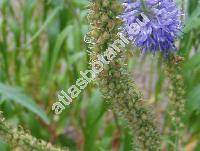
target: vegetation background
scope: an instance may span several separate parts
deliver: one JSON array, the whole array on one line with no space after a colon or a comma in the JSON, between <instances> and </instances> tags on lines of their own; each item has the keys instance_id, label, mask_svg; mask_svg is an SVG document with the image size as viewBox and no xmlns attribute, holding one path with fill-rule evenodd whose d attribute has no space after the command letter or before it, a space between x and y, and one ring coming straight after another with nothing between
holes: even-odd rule
<instances>
[{"instance_id":1,"label":"vegetation background","mask_svg":"<svg viewBox=\"0 0 200 151\"><path fill-rule=\"evenodd\" d=\"M80 76L79 72L89 68L88 62L87 45L84 41L84 35L88 32L87 11L87 6L90 2L86 0L0 0L0 109L7 121L14 128L20 125L36 138L45 140L62 147L67 147L71 150L100 151L105 151L116 150L127 151L131 150L132 141L130 131L126 126L125 122L118 119L113 112L109 110L98 89L93 84L89 85L73 103L66 108L60 116L56 116L51 110L51 107L54 102L58 101L57 94L60 90L67 90ZM185 15L185 25L182 39L177 42L181 55L185 57L185 62L183 67L186 90L186 114L184 114L183 120L186 127L181 140L183 143L183 150L188 151L200 151L200 4L199 0L178 0L177 3L184 11ZM159 128L162 134L162 141L163 150L167 150L168 146L175 146L168 135L170 122L167 118L168 92L168 82L163 70L161 63L156 56L149 55L141 57L139 51L134 51L134 53L129 55L129 60L128 67L134 79L144 94L145 99L153 106L152 108L160 125ZM9 142L5 142L0 135L0 151L7 151L11 150Z\"/></svg>"}]
</instances>

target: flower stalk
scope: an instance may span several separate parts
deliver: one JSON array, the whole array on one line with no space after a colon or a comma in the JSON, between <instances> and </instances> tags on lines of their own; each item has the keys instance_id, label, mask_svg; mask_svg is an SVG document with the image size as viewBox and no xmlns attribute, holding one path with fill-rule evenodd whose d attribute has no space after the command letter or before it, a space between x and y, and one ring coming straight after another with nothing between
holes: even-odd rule
<instances>
[{"instance_id":1,"label":"flower stalk","mask_svg":"<svg viewBox=\"0 0 200 151\"><path fill-rule=\"evenodd\" d=\"M0 138L1 138L7 143L10 145L11 149L14 149L19 148L28 151L63 151L62 149L54 147L51 143L46 142L42 140L39 140L34 137L25 131L22 127L16 128L15 129L10 126L5 120L2 114L2 112L0 112ZM66 150L68 150L67 148Z\"/></svg>"},{"instance_id":2,"label":"flower stalk","mask_svg":"<svg viewBox=\"0 0 200 151\"><path fill-rule=\"evenodd\" d=\"M179 56L171 56L167 62L165 64L165 73L168 78L170 83L169 90L169 113L170 123L172 123L172 136L174 137L174 141L178 151L178 149L180 145L179 138L183 129L184 129L184 125L181 119L185 112L185 88L183 74L183 68L184 58Z\"/></svg>"},{"instance_id":3,"label":"flower stalk","mask_svg":"<svg viewBox=\"0 0 200 151\"><path fill-rule=\"evenodd\" d=\"M110 64L106 65L104 69L97 77L98 85L103 95L108 101L111 107L117 115L127 120L129 127L133 130L135 134L134 144L137 145L133 147L136 151L136 146L140 149L146 151L155 151L159 150L160 146L160 139L158 131L156 125L156 123L150 111L147 106L144 102L141 92L137 88L130 74L128 73L126 63L126 52L121 50ZM90 45L91 51L90 59L92 60L97 59L98 53L101 53L105 51L111 43L112 43L117 39L117 35L119 31L119 27L121 26L122 22L118 17L123 9L121 3L117 0L95 0L90 2L90 12L88 16L89 21L91 30L88 36L92 41Z\"/></svg>"}]
</instances>

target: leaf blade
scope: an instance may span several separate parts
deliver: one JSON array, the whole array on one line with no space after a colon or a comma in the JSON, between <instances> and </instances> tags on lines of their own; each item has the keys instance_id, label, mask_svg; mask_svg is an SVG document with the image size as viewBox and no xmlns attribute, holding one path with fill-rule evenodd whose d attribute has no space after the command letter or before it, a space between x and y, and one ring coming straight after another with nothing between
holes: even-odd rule
<instances>
[{"instance_id":1,"label":"leaf blade","mask_svg":"<svg viewBox=\"0 0 200 151\"><path fill-rule=\"evenodd\" d=\"M35 103L31 97L25 94L21 91L18 88L9 86L2 83L0 83L0 93L2 96L2 98L12 101L13 101L21 105L34 113L44 120L47 124L49 124L49 120L47 116L41 108Z\"/></svg>"}]
</instances>

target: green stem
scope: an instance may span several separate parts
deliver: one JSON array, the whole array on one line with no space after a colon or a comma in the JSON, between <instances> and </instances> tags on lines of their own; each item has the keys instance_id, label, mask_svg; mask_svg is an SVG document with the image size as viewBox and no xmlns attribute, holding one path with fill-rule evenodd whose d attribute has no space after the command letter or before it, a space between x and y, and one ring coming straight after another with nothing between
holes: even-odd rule
<instances>
[{"instance_id":1,"label":"green stem","mask_svg":"<svg viewBox=\"0 0 200 151\"><path fill-rule=\"evenodd\" d=\"M146 1L145 0L141 0L142 6L142 8L146 15L147 13L148 15L149 11L146 6Z\"/></svg>"},{"instance_id":2,"label":"green stem","mask_svg":"<svg viewBox=\"0 0 200 151\"><path fill-rule=\"evenodd\" d=\"M0 40L0 50L2 54L4 62L4 71L6 75L7 80L9 81L9 72L8 68L9 68L8 62L7 51L6 53L7 47L7 23L6 14L8 3L8 1L4 0L2 6L2 18L3 16L2 25L2 43Z\"/></svg>"}]
</instances>

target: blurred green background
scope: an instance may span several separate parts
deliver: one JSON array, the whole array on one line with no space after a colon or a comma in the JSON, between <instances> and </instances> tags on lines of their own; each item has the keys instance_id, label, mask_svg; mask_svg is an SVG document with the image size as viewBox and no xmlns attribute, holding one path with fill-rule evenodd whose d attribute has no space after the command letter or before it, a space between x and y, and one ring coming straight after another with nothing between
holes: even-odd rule
<instances>
[{"instance_id":1,"label":"blurred green background","mask_svg":"<svg viewBox=\"0 0 200 151\"><path fill-rule=\"evenodd\" d=\"M72 104L68 106L61 115L57 116L51 111L51 107L54 102L58 101L57 94L60 90L67 90L80 76L80 72L89 68L89 57L87 53L87 45L84 41L84 35L88 32L87 11L87 7L90 1L84 0L0 0L0 110L3 111L6 120L14 127L20 125L27 129L34 136L60 146L68 147L72 150L99 151L105 151L116 150L127 151L131 150L132 139L129 129L125 127L125 122L117 118L115 114L109 109L99 91L93 84L90 84ZM200 151L200 3L196 0L178 0L178 5L184 10L185 26L182 39L177 44L181 54L185 57L184 72L186 91L186 113L183 118L186 125L186 132L182 137L184 144L184 150L189 151ZM156 56L147 55L141 59L139 51L134 51L133 56L130 52L128 67L134 79L144 94L145 99L152 105L157 118L160 123L159 127L162 134L163 151L169 145L173 145L167 134L168 128L166 123L170 122L165 119L167 111L168 95L167 89L168 83L161 65ZM0 151L4 151L10 150L8 144L2 140L0 135Z\"/></svg>"}]
</instances>

